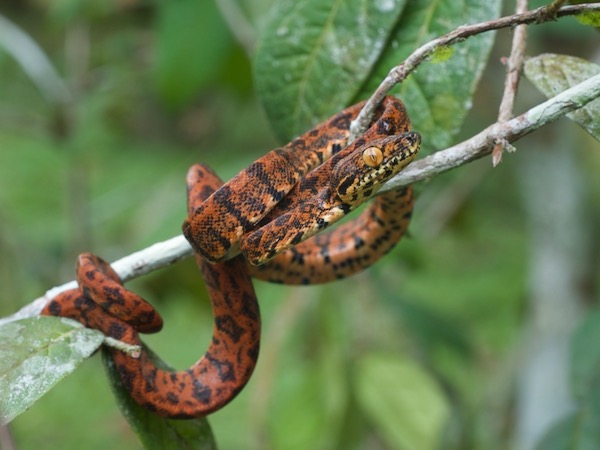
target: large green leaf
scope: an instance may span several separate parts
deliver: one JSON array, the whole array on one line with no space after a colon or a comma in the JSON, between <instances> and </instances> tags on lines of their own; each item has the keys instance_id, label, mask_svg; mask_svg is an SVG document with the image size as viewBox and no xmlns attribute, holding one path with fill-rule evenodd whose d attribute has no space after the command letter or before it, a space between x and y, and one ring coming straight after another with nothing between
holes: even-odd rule
<instances>
[{"instance_id":1,"label":"large green leaf","mask_svg":"<svg viewBox=\"0 0 600 450\"><path fill-rule=\"evenodd\" d=\"M261 39L255 61L256 86L277 136L285 140L305 130L314 123L358 99L369 96L391 68L400 63L420 45L461 25L490 19L499 15L501 0L456 2L452 0L367 1L368 7L359 0L329 0L325 2L283 0L277 5ZM425 63L399 87L394 90L406 103L414 125L425 137L423 147L441 148L450 144L471 106L471 98L487 60L493 41L494 33L487 33L453 46L448 60ZM364 30L364 37L357 39L358 30Z\"/></svg>"},{"instance_id":2,"label":"large green leaf","mask_svg":"<svg viewBox=\"0 0 600 450\"><path fill-rule=\"evenodd\" d=\"M433 450L438 448L444 427L449 417L449 408L441 390L428 374L421 369L414 361L394 355L366 354L357 363L355 375L355 389L357 401L363 412L388 443L390 448Z\"/></svg>"},{"instance_id":3,"label":"large green leaf","mask_svg":"<svg viewBox=\"0 0 600 450\"><path fill-rule=\"evenodd\" d=\"M452 46L445 56L450 58L435 57L424 63L400 85L393 89L392 93L396 94L405 102L414 128L423 134L423 149L427 151L432 148L441 149L451 144L454 136L459 130L467 113L471 107L472 96L485 66L493 43L494 33L486 33ZM498 0L483 1L477 0L467 0L459 2L452 0L410 0L394 32L392 38L368 83L361 93L361 97L369 96L393 66L399 64L419 46L464 24L481 22L498 16L502 2Z\"/></svg>"},{"instance_id":4,"label":"large green leaf","mask_svg":"<svg viewBox=\"0 0 600 450\"><path fill-rule=\"evenodd\" d=\"M186 420L179 420L167 419L157 415L143 408L134 401L125 389L117 372L109 351L103 351L103 361L109 377L111 387L117 399L120 409L134 431L146 449L153 450L171 449L176 450L212 450L217 448L210 426L205 418ZM144 350L149 352L157 366L166 370L173 370L162 361L148 349Z\"/></svg>"},{"instance_id":5,"label":"large green leaf","mask_svg":"<svg viewBox=\"0 0 600 450\"><path fill-rule=\"evenodd\" d=\"M526 76L546 97L550 98L571 87L595 75L600 73L600 66L579 58L565 55L549 54L543 54L525 61L524 71ZM596 99L585 106L566 115L600 141L600 99Z\"/></svg>"},{"instance_id":6,"label":"large green leaf","mask_svg":"<svg viewBox=\"0 0 600 450\"><path fill-rule=\"evenodd\" d=\"M260 38L254 62L256 87L270 121L279 138L286 140L302 132L321 119L341 109L352 101L368 76L381 53L404 7L406 0L280 0L275 6Z\"/></svg>"},{"instance_id":7,"label":"large green leaf","mask_svg":"<svg viewBox=\"0 0 600 450\"><path fill-rule=\"evenodd\" d=\"M77 322L67 319L41 316L8 323L0 327L0 422L7 423L27 409L63 378L75 370L80 363L94 352L103 343L104 335L98 331L85 328Z\"/></svg>"}]
</instances>

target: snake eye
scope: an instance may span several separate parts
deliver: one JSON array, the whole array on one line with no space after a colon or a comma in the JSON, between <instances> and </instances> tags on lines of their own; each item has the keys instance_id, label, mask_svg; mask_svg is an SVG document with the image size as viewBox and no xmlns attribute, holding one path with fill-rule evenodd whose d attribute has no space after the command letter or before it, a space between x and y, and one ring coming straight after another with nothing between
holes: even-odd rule
<instances>
[{"instance_id":1,"label":"snake eye","mask_svg":"<svg viewBox=\"0 0 600 450\"><path fill-rule=\"evenodd\" d=\"M380 165L383 160L383 154L380 148L372 146L374 147L369 147L363 151L362 157L365 164L370 167L376 167Z\"/></svg>"}]
</instances>

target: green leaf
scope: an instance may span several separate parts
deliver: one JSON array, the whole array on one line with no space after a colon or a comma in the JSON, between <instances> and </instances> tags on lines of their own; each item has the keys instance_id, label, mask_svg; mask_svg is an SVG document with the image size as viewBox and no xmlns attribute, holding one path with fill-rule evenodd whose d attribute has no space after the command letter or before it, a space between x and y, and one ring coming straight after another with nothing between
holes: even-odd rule
<instances>
[{"instance_id":1,"label":"green leaf","mask_svg":"<svg viewBox=\"0 0 600 450\"><path fill-rule=\"evenodd\" d=\"M188 104L201 89L216 78L232 44L226 25L223 21L213 1L178 0L159 2L157 12L157 52L154 70L154 82L161 99L171 108L180 108Z\"/></svg>"},{"instance_id":2,"label":"green leaf","mask_svg":"<svg viewBox=\"0 0 600 450\"><path fill-rule=\"evenodd\" d=\"M182 420L167 419L157 415L143 408L133 400L122 384L109 350L102 351L103 362L109 377L111 387L117 399L120 409L145 448L149 450L160 450L168 448L174 450L212 450L217 448L210 426L205 418ZM172 370L147 348L145 348L151 355L157 366L166 370Z\"/></svg>"},{"instance_id":3,"label":"green leaf","mask_svg":"<svg viewBox=\"0 0 600 450\"><path fill-rule=\"evenodd\" d=\"M304 131L315 123L341 109L353 100L368 76L382 51L405 5L406 0L281 0L276 5L260 38L254 62L256 87L269 119L278 137L285 141Z\"/></svg>"},{"instance_id":4,"label":"green leaf","mask_svg":"<svg viewBox=\"0 0 600 450\"><path fill-rule=\"evenodd\" d=\"M583 403L578 411L561 420L551 427L536 446L536 450L597 450L600 442L600 388L600 384Z\"/></svg>"},{"instance_id":5,"label":"green leaf","mask_svg":"<svg viewBox=\"0 0 600 450\"><path fill-rule=\"evenodd\" d=\"M600 309L588 315L581 325L577 329L574 333L571 342L571 378L574 395L581 400L585 399L593 386L600 387Z\"/></svg>"},{"instance_id":6,"label":"green leaf","mask_svg":"<svg viewBox=\"0 0 600 450\"><path fill-rule=\"evenodd\" d=\"M444 427L449 417L449 407L440 389L430 376L419 367L415 362L397 355L367 354L357 362L355 374L355 390L357 402L368 419L378 430L391 448L430 450L438 449Z\"/></svg>"},{"instance_id":7,"label":"green leaf","mask_svg":"<svg viewBox=\"0 0 600 450\"><path fill-rule=\"evenodd\" d=\"M526 76L546 97L550 98L571 87L595 75L600 73L600 65L594 64L580 58L565 55L549 54L543 54L525 61L524 70ZM596 99L585 106L566 115L600 141L600 99Z\"/></svg>"},{"instance_id":8,"label":"green leaf","mask_svg":"<svg viewBox=\"0 0 600 450\"><path fill-rule=\"evenodd\" d=\"M400 85L393 89L392 93L398 95L405 103L414 128L424 136L423 149L428 152L433 148L440 149L450 145L454 136L459 130L467 113L471 107L472 96L485 66L493 43L495 33L486 33L471 38L450 47L451 52L446 47L434 54L432 59L423 63ZM391 39L375 69L374 74L361 93L361 97L369 96L387 74L391 68L399 64L419 46L456 28L467 23L475 23L491 19L499 15L502 1L498 0L483 1L477 0L468 0L460 2L453 0L412 0L403 13L392 35Z\"/></svg>"},{"instance_id":9,"label":"green leaf","mask_svg":"<svg viewBox=\"0 0 600 450\"><path fill-rule=\"evenodd\" d=\"M0 327L0 422L7 423L27 409L63 378L75 370L78 365L100 347L104 338L103 334L96 330L87 329L77 322L68 319L42 316L7 323Z\"/></svg>"},{"instance_id":10,"label":"green leaf","mask_svg":"<svg viewBox=\"0 0 600 450\"><path fill-rule=\"evenodd\" d=\"M578 22L584 25L595 27L596 29L600 29L600 13L596 11L590 11L575 16ZM588 1L586 0L582 1L578 1L577 3L584 3Z\"/></svg>"}]
</instances>

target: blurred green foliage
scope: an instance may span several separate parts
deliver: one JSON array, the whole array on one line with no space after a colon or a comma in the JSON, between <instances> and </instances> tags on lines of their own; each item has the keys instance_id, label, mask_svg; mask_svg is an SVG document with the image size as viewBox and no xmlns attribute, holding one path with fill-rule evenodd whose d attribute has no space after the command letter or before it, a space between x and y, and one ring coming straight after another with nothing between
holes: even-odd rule
<instances>
[{"instance_id":1,"label":"blurred green foliage","mask_svg":"<svg viewBox=\"0 0 600 450\"><path fill-rule=\"evenodd\" d=\"M296 288L256 283L264 324L260 362L249 384L234 402L208 418L220 449L324 449L433 448L456 449L500 449L509 447L514 352L518 349L526 307L527 238L517 181L520 154L506 156L501 167L481 177L489 161L475 163L421 185L410 236L370 271L349 279L323 286ZM0 13L23 28L44 49L74 92L74 102L65 108L47 104L10 55L0 51L0 316L8 315L53 286L72 279L75 255L90 250L111 261L178 233L185 213L183 177L189 164L206 161L227 179L276 144L254 91L250 58L245 51L254 42L238 42L233 26L210 1L66 0L52 2L11 0L0 6ZM127 449L142 448L118 410L98 357L93 357L9 426L19 449ZM209 340L212 321L209 304L191 260L132 282L131 287L154 303L165 319L165 330L145 341L176 368L187 367L203 353ZM466 136L494 121L504 73L497 60L508 51L509 33L499 34L502 49L495 52L461 133ZM583 57L593 41L574 21L562 20L539 32L532 28L532 50L555 50L542 45L566 47ZM580 149L592 206L600 200L600 152L590 150L598 144L582 132L573 146ZM257 35L268 25L271 0L235 2ZM435 200L472 179L478 180L448 218ZM525 99L541 99L525 84ZM520 141L523 152L536 136ZM419 393L418 414L410 407ZM419 73L440 70L441 62ZM433 224L444 219L446 223L437 232ZM450 135L434 138L445 144Z\"/></svg>"}]
</instances>

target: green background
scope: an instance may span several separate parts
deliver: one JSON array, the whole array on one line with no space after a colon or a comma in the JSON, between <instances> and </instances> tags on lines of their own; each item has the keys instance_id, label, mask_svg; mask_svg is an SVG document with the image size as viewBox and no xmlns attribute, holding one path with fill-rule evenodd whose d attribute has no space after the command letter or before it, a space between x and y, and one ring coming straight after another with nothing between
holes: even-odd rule
<instances>
[{"instance_id":1,"label":"green background","mask_svg":"<svg viewBox=\"0 0 600 450\"><path fill-rule=\"evenodd\" d=\"M559 135L567 133L583 194L586 225L597 230L600 222L600 156L598 142L564 118L557 123L517 142L518 153L505 155L503 163L493 171L487 158L418 185L419 195L409 237L370 271L326 286L286 287L255 282L264 323L260 362L248 386L233 403L208 418L220 449L366 448L509 449L514 405L515 364L528 320L529 235L520 168L529 151L549 148ZM179 233L185 213L184 175L194 162L206 162L226 179L278 144L275 136L292 133L285 123L273 131L264 107L265 86L254 87L251 61L212 2L107 1L103 2L30 0L3 2L0 13L24 29L44 50L76 94L67 112L49 104L11 56L0 49L0 315L9 315L50 288L73 278L75 256L89 250L111 261ZM141 449L112 395L98 354L9 425L18 449ZM210 306L193 262L188 260L130 283L162 312L166 329L145 341L175 368L186 368L206 350L211 328ZM457 142L495 121L505 70L498 60L509 52L511 32L500 31L488 65L458 137L437 135L429 140L431 146ZM598 35L569 19L530 28L529 54L551 51L587 57L598 51ZM257 34L268 20L269 1L239 3ZM590 305L598 301L598 251L585 281ZM522 110L544 100L531 84L524 80L517 109ZM391 388L405 382L411 389ZM340 101L353 100L357 90ZM597 233L591 244L599 248Z\"/></svg>"}]
</instances>

